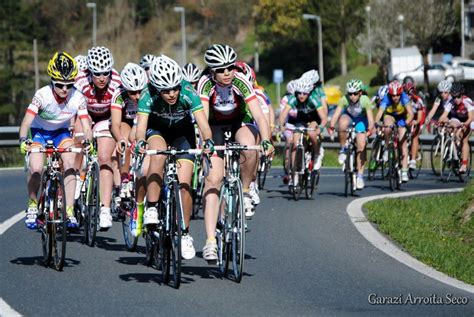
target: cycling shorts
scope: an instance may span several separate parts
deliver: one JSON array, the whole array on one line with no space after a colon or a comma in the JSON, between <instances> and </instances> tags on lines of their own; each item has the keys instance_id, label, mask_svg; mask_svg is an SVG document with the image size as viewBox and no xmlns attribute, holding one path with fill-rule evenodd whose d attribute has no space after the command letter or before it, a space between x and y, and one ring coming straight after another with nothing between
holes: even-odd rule
<instances>
[{"instance_id":1,"label":"cycling shorts","mask_svg":"<svg viewBox=\"0 0 474 317\"><path fill-rule=\"evenodd\" d=\"M52 131L35 128L31 128L31 132L32 138L33 143L45 147L48 141L53 141L53 146L59 148L65 141L73 141L69 130L65 128Z\"/></svg>"},{"instance_id":2,"label":"cycling shorts","mask_svg":"<svg viewBox=\"0 0 474 317\"><path fill-rule=\"evenodd\" d=\"M364 133L367 131L368 125L368 120L366 116L352 117L349 113L345 112L344 112L351 120L350 124L351 126L353 122L355 125L355 129L356 133Z\"/></svg>"},{"instance_id":3,"label":"cycling shorts","mask_svg":"<svg viewBox=\"0 0 474 317\"><path fill-rule=\"evenodd\" d=\"M231 131L231 138L230 142L235 142L235 136L238 130L243 127L246 126L251 130L254 135L258 135L258 129L254 124L250 123L243 123L240 122L229 125L215 125L211 126L212 133L214 141L216 145L224 145L225 141L225 137L224 133L227 131ZM217 157L224 158L224 151L216 151Z\"/></svg>"},{"instance_id":4,"label":"cycling shorts","mask_svg":"<svg viewBox=\"0 0 474 317\"><path fill-rule=\"evenodd\" d=\"M406 127L406 114L399 115L395 115L386 113L385 116L390 116L394 118L395 122L398 127Z\"/></svg>"},{"instance_id":5,"label":"cycling shorts","mask_svg":"<svg viewBox=\"0 0 474 317\"><path fill-rule=\"evenodd\" d=\"M164 139L167 145L179 150L195 149L196 147L194 125L187 125L177 129L160 127L160 129L155 129L149 128L146 133L147 140L153 137L160 137ZM177 160L188 160L194 163L195 155L191 154L183 154L177 156Z\"/></svg>"},{"instance_id":6,"label":"cycling shorts","mask_svg":"<svg viewBox=\"0 0 474 317\"><path fill-rule=\"evenodd\" d=\"M316 109L315 111L306 112L298 111L296 118L289 117L288 122L288 123L293 124L309 123L315 121L316 121L318 125L321 123L321 119L318 114Z\"/></svg>"}]
</instances>

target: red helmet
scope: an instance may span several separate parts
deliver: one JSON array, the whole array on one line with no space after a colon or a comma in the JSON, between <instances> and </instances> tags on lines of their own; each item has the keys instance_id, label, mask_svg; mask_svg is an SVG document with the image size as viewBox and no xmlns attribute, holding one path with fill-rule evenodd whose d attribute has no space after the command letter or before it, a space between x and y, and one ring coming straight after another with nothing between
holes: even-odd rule
<instances>
[{"instance_id":1,"label":"red helmet","mask_svg":"<svg viewBox=\"0 0 474 317\"><path fill-rule=\"evenodd\" d=\"M253 84L255 83L256 77L255 73L252 67L251 67L246 63L242 61L237 61L235 64L237 68L237 72L238 71L244 74L247 79Z\"/></svg>"},{"instance_id":2,"label":"red helmet","mask_svg":"<svg viewBox=\"0 0 474 317\"><path fill-rule=\"evenodd\" d=\"M409 95L416 94L416 88L415 86L412 82L408 82L403 85L403 87L405 92Z\"/></svg>"},{"instance_id":3,"label":"red helmet","mask_svg":"<svg viewBox=\"0 0 474 317\"><path fill-rule=\"evenodd\" d=\"M401 95L401 94L403 91L403 87L401 83L399 81L395 80L395 81L390 82L388 86L388 91L389 95Z\"/></svg>"}]
</instances>

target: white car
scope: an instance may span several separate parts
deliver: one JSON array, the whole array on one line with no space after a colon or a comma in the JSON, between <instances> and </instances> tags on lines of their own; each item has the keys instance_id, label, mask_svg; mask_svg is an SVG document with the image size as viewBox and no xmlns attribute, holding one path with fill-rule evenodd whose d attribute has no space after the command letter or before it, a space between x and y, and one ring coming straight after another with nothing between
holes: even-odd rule
<instances>
[{"instance_id":1,"label":"white car","mask_svg":"<svg viewBox=\"0 0 474 317\"><path fill-rule=\"evenodd\" d=\"M455 57L452 61L452 66L455 68L459 68L463 70L463 71L464 77L463 75L464 80L474 80L474 61L472 60L465 59Z\"/></svg>"},{"instance_id":2,"label":"white car","mask_svg":"<svg viewBox=\"0 0 474 317\"><path fill-rule=\"evenodd\" d=\"M455 81L463 80L463 69L456 67L452 67L445 63L434 63L428 66L428 74L429 84L433 86L446 79L454 82ZM423 74L424 65L421 65L415 69L416 70L401 73L393 76L400 81L410 81L414 82L418 85L422 85L424 80L424 72Z\"/></svg>"}]
</instances>

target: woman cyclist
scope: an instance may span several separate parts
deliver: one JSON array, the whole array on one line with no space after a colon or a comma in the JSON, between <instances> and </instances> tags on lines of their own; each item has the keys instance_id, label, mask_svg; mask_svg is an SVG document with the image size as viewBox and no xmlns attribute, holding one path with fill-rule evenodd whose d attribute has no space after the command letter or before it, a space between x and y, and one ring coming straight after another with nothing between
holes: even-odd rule
<instances>
[{"instance_id":1,"label":"woman cyclist","mask_svg":"<svg viewBox=\"0 0 474 317\"><path fill-rule=\"evenodd\" d=\"M430 121L435 117L440 105L444 110L445 105L451 102L452 98L450 91L452 87L452 82L448 80L444 80L439 83L437 87L440 94L435 100L431 109L427 116L426 121L428 125L432 122Z\"/></svg>"},{"instance_id":2,"label":"woman cyclist","mask_svg":"<svg viewBox=\"0 0 474 317\"><path fill-rule=\"evenodd\" d=\"M50 84L38 90L35 94L31 103L28 107L20 127L20 150L23 155L32 147L44 147L48 141L53 141L54 147L65 148L70 147L74 144L70 134L69 127L71 121L78 113L83 130L90 141L91 137L90 128L87 118L86 100L82 94L73 88L78 69L75 60L65 52L57 52L49 62L47 72L51 79ZM40 186L44 155L40 153L30 153L28 179L27 179L29 198L25 221L26 226L31 229L36 229L38 212L37 205L37 193ZM68 227L77 228L78 222L74 215L74 193L76 182L74 165L75 153L62 153L61 157L64 173L66 211L68 219Z\"/></svg>"},{"instance_id":3,"label":"woman cyclist","mask_svg":"<svg viewBox=\"0 0 474 317\"><path fill-rule=\"evenodd\" d=\"M423 102L423 99L419 96L417 94L415 85L411 82L407 82L404 86L404 90L411 100L414 117L413 121L411 123L412 134L411 135L412 140L411 147L409 150L411 159L408 163L409 169L414 170L416 169L416 159L418 151L419 146L419 134L423 127L425 121L426 115L426 109Z\"/></svg>"},{"instance_id":4,"label":"woman cyclist","mask_svg":"<svg viewBox=\"0 0 474 317\"><path fill-rule=\"evenodd\" d=\"M367 132L372 130L374 126L374 120L372 112L372 105L370 100L367 96L362 94L363 84L361 80L354 79L346 83L346 91L347 95L341 98L329 125L330 133L334 130L336 121L338 121L339 131L339 140L341 147L339 158L339 163L342 164L345 162L347 149L344 148L347 138L347 133L344 131L353 123L355 124L357 151L357 168L356 189L362 189L365 187L363 176L366 159L366 142Z\"/></svg>"},{"instance_id":5,"label":"woman cyclist","mask_svg":"<svg viewBox=\"0 0 474 317\"><path fill-rule=\"evenodd\" d=\"M195 89L197 88L197 84L201 76L202 72L202 70L198 68L195 64L191 63L189 63L182 67L184 80L185 80L190 83L193 87Z\"/></svg>"},{"instance_id":6,"label":"woman cyclist","mask_svg":"<svg viewBox=\"0 0 474 317\"><path fill-rule=\"evenodd\" d=\"M154 150L166 150L169 146L183 150L195 148L195 133L191 114L193 114L205 141L204 149L212 150L213 146L212 135L199 97L189 83L183 80L182 71L178 64L169 57L162 55L153 62L150 69L150 83L143 91L138 102L137 143L137 149L145 147ZM189 232L189 223L192 210L191 183L193 168L194 155L187 154L178 156L178 175L180 183L185 225L187 229L183 232L182 241L182 258L190 259L196 256L192 238ZM143 225L158 224L158 213L157 208L163 182L163 174L166 157L162 155L151 156L147 179L147 207L144 214Z\"/></svg>"},{"instance_id":7,"label":"woman cyclist","mask_svg":"<svg viewBox=\"0 0 474 317\"><path fill-rule=\"evenodd\" d=\"M148 78L150 77L150 68L153 61L157 58L155 55L149 54L144 54L140 60L139 64L145 71Z\"/></svg>"},{"instance_id":8,"label":"woman cyclist","mask_svg":"<svg viewBox=\"0 0 474 317\"><path fill-rule=\"evenodd\" d=\"M272 147L269 138L269 131L267 122L262 112L252 84L246 80L243 74L235 71L235 64L237 55L234 49L227 45L214 44L206 50L204 59L210 70L208 75L202 76L198 84L198 92L209 120L216 143L220 145L224 144L224 131L231 131L233 139L243 145L256 145L259 133L262 140L262 146L268 154ZM215 236L218 212L218 196L224 173L223 153L221 151L211 158L212 168L205 182L204 195L205 199L204 212L207 239L203 251L203 258L208 261L215 261L217 257L217 246ZM257 153L250 151L243 151L242 154L241 175L244 193L244 205L246 216L252 216L254 212L251 198L248 193L250 182L252 181L257 164Z\"/></svg>"}]
</instances>

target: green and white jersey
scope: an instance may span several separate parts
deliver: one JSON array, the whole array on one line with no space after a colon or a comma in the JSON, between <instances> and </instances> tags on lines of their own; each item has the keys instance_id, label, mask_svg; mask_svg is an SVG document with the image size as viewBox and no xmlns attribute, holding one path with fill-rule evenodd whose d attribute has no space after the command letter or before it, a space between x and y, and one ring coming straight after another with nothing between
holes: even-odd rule
<instances>
[{"instance_id":1,"label":"green and white jersey","mask_svg":"<svg viewBox=\"0 0 474 317\"><path fill-rule=\"evenodd\" d=\"M365 95L362 95L359 99L357 103L351 103L349 98L346 96L341 97L340 102L339 100L338 106L343 108L344 112L342 113L346 113L348 114L353 118L366 117L368 111L371 111L372 105L372 103L369 97Z\"/></svg>"}]
</instances>

